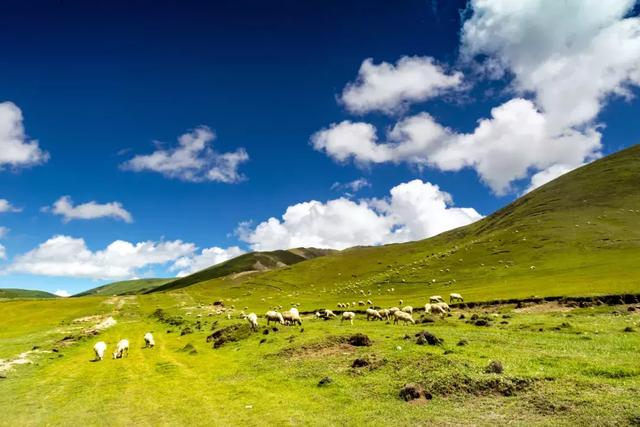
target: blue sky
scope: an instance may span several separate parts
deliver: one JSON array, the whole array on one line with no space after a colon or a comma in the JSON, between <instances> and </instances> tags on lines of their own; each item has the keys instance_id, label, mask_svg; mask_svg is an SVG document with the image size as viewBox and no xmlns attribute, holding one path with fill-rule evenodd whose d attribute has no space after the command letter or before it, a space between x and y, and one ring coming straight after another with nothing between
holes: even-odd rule
<instances>
[{"instance_id":1,"label":"blue sky","mask_svg":"<svg viewBox=\"0 0 640 427\"><path fill-rule=\"evenodd\" d=\"M634 1L616 0L611 2L531 0L509 4L495 1L409 1L378 1L178 2L160 5L149 2L94 5L86 2L7 2L0 7L0 38L4 57L0 76L0 201L1 248L0 287L77 291L122 278L184 274L246 251L303 245L341 248L358 244L379 244L423 238L486 216L531 188L575 167L638 142L640 51L638 7ZM176 151L181 134L192 139Z\"/></svg>"}]
</instances>

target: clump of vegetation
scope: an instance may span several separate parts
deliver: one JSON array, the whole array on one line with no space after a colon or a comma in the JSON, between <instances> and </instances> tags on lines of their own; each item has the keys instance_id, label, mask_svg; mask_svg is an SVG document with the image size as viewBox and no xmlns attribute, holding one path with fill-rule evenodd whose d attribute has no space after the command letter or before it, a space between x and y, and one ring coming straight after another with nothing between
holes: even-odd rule
<instances>
[{"instance_id":1,"label":"clump of vegetation","mask_svg":"<svg viewBox=\"0 0 640 427\"><path fill-rule=\"evenodd\" d=\"M161 322L174 326L180 326L184 324L185 320L180 316L171 316L166 313L162 308L157 308L151 315L151 317L155 318Z\"/></svg>"},{"instance_id":2,"label":"clump of vegetation","mask_svg":"<svg viewBox=\"0 0 640 427\"><path fill-rule=\"evenodd\" d=\"M426 345L424 344L432 345L432 346L441 344L443 341L443 339L437 337L433 334L427 331L422 331L414 335L417 337L416 344L421 345Z\"/></svg>"},{"instance_id":3,"label":"clump of vegetation","mask_svg":"<svg viewBox=\"0 0 640 427\"><path fill-rule=\"evenodd\" d=\"M363 346L371 346L372 343L368 336L364 334L360 333L355 334L348 337L347 341L350 345L358 347Z\"/></svg>"},{"instance_id":4,"label":"clump of vegetation","mask_svg":"<svg viewBox=\"0 0 640 427\"><path fill-rule=\"evenodd\" d=\"M485 369L486 374L487 373L492 373L499 374L503 373L504 369L503 364L499 361L493 360L495 361L491 361Z\"/></svg>"},{"instance_id":5,"label":"clump of vegetation","mask_svg":"<svg viewBox=\"0 0 640 427\"><path fill-rule=\"evenodd\" d=\"M408 383L403 386L400 390L399 395L401 399L408 402L418 400L431 400L433 397L431 393L426 392L422 386L418 384L412 383Z\"/></svg>"},{"instance_id":6,"label":"clump of vegetation","mask_svg":"<svg viewBox=\"0 0 640 427\"><path fill-rule=\"evenodd\" d=\"M207 342L213 342L213 348L217 349L229 342L237 342L248 338L253 332L248 324L234 324L216 331L207 337Z\"/></svg>"}]
</instances>

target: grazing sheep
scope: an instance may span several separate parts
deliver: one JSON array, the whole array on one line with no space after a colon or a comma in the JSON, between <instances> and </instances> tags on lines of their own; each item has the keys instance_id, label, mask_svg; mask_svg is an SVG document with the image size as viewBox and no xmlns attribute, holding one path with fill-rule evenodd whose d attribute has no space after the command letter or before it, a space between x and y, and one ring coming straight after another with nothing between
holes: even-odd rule
<instances>
[{"instance_id":1,"label":"grazing sheep","mask_svg":"<svg viewBox=\"0 0 640 427\"><path fill-rule=\"evenodd\" d=\"M367 300L366 303L369 305L373 305L373 302L371 300Z\"/></svg>"},{"instance_id":2,"label":"grazing sheep","mask_svg":"<svg viewBox=\"0 0 640 427\"><path fill-rule=\"evenodd\" d=\"M382 320L382 316L381 315L377 310L370 308L369 307L366 311L367 319L368 322L372 317L374 320L377 319Z\"/></svg>"},{"instance_id":3,"label":"grazing sheep","mask_svg":"<svg viewBox=\"0 0 640 427\"><path fill-rule=\"evenodd\" d=\"M103 360L107 346L105 342L101 341L100 341L95 344L93 348L95 355L95 359L96 361Z\"/></svg>"},{"instance_id":4,"label":"grazing sheep","mask_svg":"<svg viewBox=\"0 0 640 427\"><path fill-rule=\"evenodd\" d=\"M155 345L154 339L152 334L149 332L148 332L144 335L145 347L146 348L153 348Z\"/></svg>"},{"instance_id":5,"label":"grazing sheep","mask_svg":"<svg viewBox=\"0 0 640 427\"><path fill-rule=\"evenodd\" d=\"M400 309L396 307L392 307L388 309L389 315L393 315L396 311L400 311Z\"/></svg>"},{"instance_id":6,"label":"grazing sheep","mask_svg":"<svg viewBox=\"0 0 640 427\"><path fill-rule=\"evenodd\" d=\"M249 323L252 330L256 330L259 328L258 319L257 315L254 313L247 314L249 315L244 316L247 320Z\"/></svg>"},{"instance_id":7,"label":"grazing sheep","mask_svg":"<svg viewBox=\"0 0 640 427\"><path fill-rule=\"evenodd\" d=\"M322 314L322 316L326 319L328 319L332 317L337 317L332 310L326 309L325 309Z\"/></svg>"},{"instance_id":8,"label":"grazing sheep","mask_svg":"<svg viewBox=\"0 0 640 427\"><path fill-rule=\"evenodd\" d=\"M411 306L407 306L402 309L403 312L408 313L411 315L412 315L413 311L413 307Z\"/></svg>"},{"instance_id":9,"label":"grazing sheep","mask_svg":"<svg viewBox=\"0 0 640 427\"><path fill-rule=\"evenodd\" d=\"M429 313L438 314L442 316L443 318L446 314L446 310L439 304L431 304L430 307Z\"/></svg>"},{"instance_id":10,"label":"grazing sheep","mask_svg":"<svg viewBox=\"0 0 640 427\"><path fill-rule=\"evenodd\" d=\"M436 304L445 310L445 311L450 312L451 310L449 306L446 302L440 302Z\"/></svg>"},{"instance_id":11,"label":"grazing sheep","mask_svg":"<svg viewBox=\"0 0 640 427\"><path fill-rule=\"evenodd\" d=\"M346 320L349 320L351 324L352 326L353 324L353 320L355 317L355 313L353 312L347 311L342 313L341 323Z\"/></svg>"},{"instance_id":12,"label":"grazing sheep","mask_svg":"<svg viewBox=\"0 0 640 427\"><path fill-rule=\"evenodd\" d=\"M272 322L277 322L283 325L284 325L284 319L281 313L271 310L272 311L268 311L265 315L266 320L267 318L267 325L269 325L271 321Z\"/></svg>"},{"instance_id":13,"label":"grazing sheep","mask_svg":"<svg viewBox=\"0 0 640 427\"><path fill-rule=\"evenodd\" d=\"M428 303L424 306L425 313L430 314L432 310L432 304Z\"/></svg>"},{"instance_id":14,"label":"grazing sheep","mask_svg":"<svg viewBox=\"0 0 640 427\"><path fill-rule=\"evenodd\" d=\"M435 303L444 302L443 298L441 296L437 295L429 297L429 302L431 303Z\"/></svg>"},{"instance_id":15,"label":"grazing sheep","mask_svg":"<svg viewBox=\"0 0 640 427\"><path fill-rule=\"evenodd\" d=\"M403 311L398 311L394 312L394 324L397 324L399 320L402 320L405 324L408 322L412 322L410 323L415 324L415 322L411 315L411 314L408 313Z\"/></svg>"},{"instance_id":16,"label":"grazing sheep","mask_svg":"<svg viewBox=\"0 0 640 427\"><path fill-rule=\"evenodd\" d=\"M295 307L281 314L285 322L285 324L289 325L294 324L302 325L302 321L298 311Z\"/></svg>"},{"instance_id":17,"label":"grazing sheep","mask_svg":"<svg viewBox=\"0 0 640 427\"><path fill-rule=\"evenodd\" d=\"M361 300L361 301L358 302L359 307L360 306L363 306L367 304L365 302Z\"/></svg>"},{"instance_id":18,"label":"grazing sheep","mask_svg":"<svg viewBox=\"0 0 640 427\"><path fill-rule=\"evenodd\" d=\"M390 311L387 309L382 309L378 311L380 315L388 321L389 319Z\"/></svg>"},{"instance_id":19,"label":"grazing sheep","mask_svg":"<svg viewBox=\"0 0 640 427\"><path fill-rule=\"evenodd\" d=\"M399 301L399 306L402 306L403 305L403 301L401 298Z\"/></svg>"},{"instance_id":20,"label":"grazing sheep","mask_svg":"<svg viewBox=\"0 0 640 427\"><path fill-rule=\"evenodd\" d=\"M117 359L125 357L128 357L129 346L129 342L127 339L123 339L118 342L117 347L113 354L113 359Z\"/></svg>"},{"instance_id":21,"label":"grazing sheep","mask_svg":"<svg viewBox=\"0 0 640 427\"><path fill-rule=\"evenodd\" d=\"M450 296L450 303L454 301L454 300L457 301L463 302L464 300L460 293L451 293Z\"/></svg>"}]
</instances>

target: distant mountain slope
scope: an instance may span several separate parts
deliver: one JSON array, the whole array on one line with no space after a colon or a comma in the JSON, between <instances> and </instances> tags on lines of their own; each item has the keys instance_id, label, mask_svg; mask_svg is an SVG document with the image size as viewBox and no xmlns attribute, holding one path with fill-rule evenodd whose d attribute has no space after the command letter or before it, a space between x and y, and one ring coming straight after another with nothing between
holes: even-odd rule
<instances>
[{"instance_id":1,"label":"distant mountain slope","mask_svg":"<svg viewBox=\"0 0 640 427\"><path fill-rule=\"evenodd\" d=\"M46 298L58 298L58 296L44 291L34 290L14 289L9 288L5 289L0 289L0 299L23 299Z\"/></svg>"},{"instance_id":2,"label":"distant mountain slope","mask_svg":"<svg viewBox=\"0 0 640 427\"><path fill-rule=\"evenodd\" d=\"M326 249L306 248L295 248L288 250L280 250L268 252L251 252L205 269L184 277L173 280L163 285L149 290L143 293L148 293L180 289L201 282L217 278L235 274L244 274L252 272L257 272L268 271L295 264L332 253L336 251Z\"/></svg>"},{"instance_id":3,"label":"distant mountain slope","mask_svg":"<svg viewBox=\"0 0 640 427\"><path fill-rule=\"evenodd\" d=\"M471 300L553 295L588 295L609 293L640 292L640 146L634 146L568 173L515 201L504 208L477 222L422 241L376 247L353 248L282 269L247 276L218 278L194 275L188 279L189 285L203 280L187 289L195 296L232 298L239 301L260 297L288 303L292 300L320 304L372 299L376 302L397 305L399 297L414 304L423 303L428 295L459 292Z\"/></svg>"},{"instance_id":4,"label":"distant mountain slope","mask_svg":"<svg viewBox=\"0 0 640 427\"><path fill-rule=\"evenodd\" d=\"M74 297L93 295L109 295L107 296L137 294L146 292L173 280L173 278L150 278L146 279L140 279L114 282L76 294Z\"/></svg>"}]
</instances>

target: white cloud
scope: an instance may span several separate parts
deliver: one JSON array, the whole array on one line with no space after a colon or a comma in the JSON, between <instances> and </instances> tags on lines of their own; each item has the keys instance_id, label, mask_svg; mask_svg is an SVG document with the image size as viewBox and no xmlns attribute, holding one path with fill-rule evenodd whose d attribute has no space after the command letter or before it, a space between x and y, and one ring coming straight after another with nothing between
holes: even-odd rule
<instances>
[{"instance_id":1,"label":"white cloud","mask_svg":"<svg viewBox=\"0 0 640 427\"><path fill-rule=\"evenodd\" d=\"M18 208L12 205L8 200L4 199L0 199L0 213L15 212L20 212L23 210L20 208Z\"/></svg>"},{"instance_id":2,"label":"white cloud","mask_svg":"<svg viewBox=\"0 0 640 427\"><path fill-rule=\"evenodd\" d=\"M410 102L420 102L439 95L448 90L461 85L463 76L461 72L447 73L443 66L439 65L430 57L405 57L399 59L396 65L385 62L374 64L371 58L364 60L360 67L357 79L354 83L349 83L345 88L341 96L341 101L351 113L364 113L372 111L381 111L387 113L392 113L403 110Z\"/></svg>"},{"instance_id":3,"label":"white cloud","mask_svg":"<svg viewBox=\"0 0 640 427\"><path fill-rule=\"evenodd\" d=\"M155 264L159 265L174 261L195 251L195 245L178 240L157 242L149 241L135 243L119 240L114 241L103 250L91 251L82 238L74 238L69 236L59 235L51 238L29 252L15 257L10 265L4 268L3 273L27 273L37 275L67 277L79 277L97 279L105 279L128 278L135 276L139 269Z\"/></svg>"},{"instance_id":4,"label":"white cloud","mask_svg":"<svg viewBox=\"0 0 640 427\"><path fill-rule=\"evenodd\" d=\"M359 178L349 182L343 183L339 182L335 182L331 187L332 190L341 191L350 191L351 193L355 193L366 187L371 187L371 183L365 178Z\"/></svg>"},{"instance_id":5,"label":"white cloud","mask_svg":"<svg viewBox=\"0 0 640 427\"><path fill-rule=\"evenodd\" d=\"M0 244L0 259L6 259L6 250L4 246L5 245Z\"/></svg>"},{"instance_id":6,"label":"white cloud","mask_svg":"<svg viewBox=\"0 0 640 427\"><path fill-rule=\"evenodd\" d=\"M226 248L214 247L202 249L200 253L182 257L177 260L170 269L172 271L178 271L176 276L182 277L223 262L236 257L245 253L245 251L236 246Z\"/></svg>"},{"instance_id":7,"label":"white cloud","mask_svg":"<svg viewBox=\"0 0 640 427\"><path fill-rule=\"evenodd\" d=\"M8 233L10 230L10 229L4 226L0 226L0 239L4 238Z\"/></svg>"},{"instance_id":8,"label":"white cloud","mask_svg":"<svg viewBox=\"0 0 640 427\"><path fill-rule=\"evenodd\" d=\"M57 289L53 294L60 297L65 298L67 298L71 296L71 294L66 290L61 289Z\"/></svg>"},{"instance_id":9,"label":"white cloud","mask_svg":"<svg viewBox=\"0 0 640 427\"><path fill-rule=\"evenodd\" d=\"M590 122L595 119L609 95L630 96L630 86L640 85L640 20L637 16L624 18L633 10L636 0L523 0L519 1L499 0L472 0L470 4L474 15L464 23L462 33L461 56L468 60L480 55L485 58L483 64L493 78L502 78L507 71L514 75L513 88L520 93L533 93L538 104L547 116L554 131Z\"/></svg>"},{"instance_id":10,"label":"white cloud","mask_svg":"<svg viewBox=\"0 0 640 427\"><path fill-rule=\"evenodd\" d=\"M283 249L302 246L341 249L358 245L374 245L426 238L450 229L471 223L482 217L474 209L452 207L452 199L449 194L440 190L438 186L418 180L401 184L391 189L389 199L374 199L354 201L344 198L330 200L324 203L317 201L302 202L288 207L281 220L273 217L251 229L247 224L241 224L239 231L240 238L250 244L253 250L266 250Z\"/></svg>"},{"instance_id":11,"label":"white cloud","mask_svg":"<svg viewBox=\"0 0 640 427\"><path fill-rule=\"evenodd\" d=\"M77 219L94 219L108 217L119 219L125 222L129 223L133 222L132 215L124 208L120 202L113 202L102 204L92 201L74 206L73 202L69 196L60 197L51 207L42 208L45 211L49 211L54 214L63 216L64 223Z\"/></svg>"},{"instance_id":12,"label":"white cloud","mask_svg":"<svg viewBox=\"0 0 640 427\"><path fill-rule=\"evenodd\" d=\"M465 167L473 168L484 182L497 194L503 194L511 190L511 182L527 177L531 170L538 171L546 169L556 164L562 164L569 168L574 168L599 156L601 135L594 126L582 130L566 129L561 132L554 132L547 115L537 110L532 102L517 97L493 109L490 118L480 120L475 130L468 134L460 134L439 124L428 114L423 113L400 120L387 134L387 142L378 144L375 126L364 123L341 122L314 134L311 139L312 145L342 163L351 159L357 164L392 162L397 163L404 162L421 167L428 166L445 171L458 171Z\"/></svg>"},{"instance_id":13,"label":"white cloud","mask_svg":"<svg viewBox=\"0 0 640 427\"><path fill-rule=\"evenodd\" d=\"M582 165L575 166L575 165L554 164L548 168L539 172L535 174L531 177L531 182L528 188L524 192L525 194L534 190L568 172Z\"/></svg>"},{"instance_id":14,"label":"white cloud","mask_svg":"<svg viewBox=\"0 0 640 427\"><path fill-rule=\"evenodd\" d=\"M24 130L22 111L16 105L11 102L2 102L0 105L0 169L6 166L15 168L32 166L46 162L49 157L48 153L40 149L38 141L29 139Z\"/></svg>"},{"instance_id":15,"label":"white cloud","mask_svg":"<svg viewBox=\"0 0 640 427\"><path fill-rule=\"evenodd\" d=\"M205 126L201 126L188 133L181 135L178 139L178 147L167 149L159 149L148 155L138 155L127 161L121 165L123 169L137 172L144 171L158 172L167 177L193 182L214 181L228 183L238 183L246 178L237 170L241 164L250 159L244 148L238 148L235 152L218 153L210 146L216 136L212 130Z\"/></svg>"}]
</instances>

